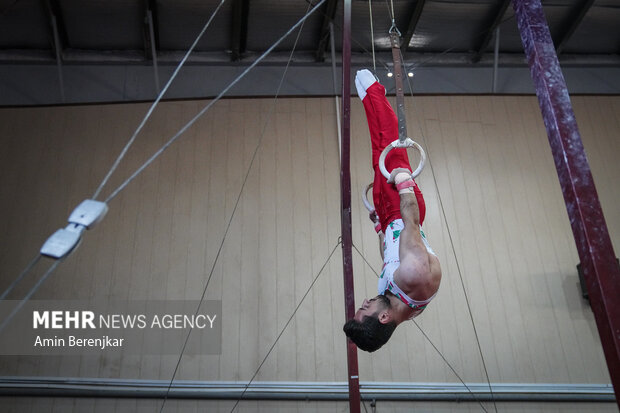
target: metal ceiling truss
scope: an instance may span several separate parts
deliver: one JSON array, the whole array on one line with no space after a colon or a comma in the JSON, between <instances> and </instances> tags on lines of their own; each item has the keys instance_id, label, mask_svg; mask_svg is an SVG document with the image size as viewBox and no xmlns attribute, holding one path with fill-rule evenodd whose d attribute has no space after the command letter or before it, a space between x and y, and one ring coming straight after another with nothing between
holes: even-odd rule
<instances>
[{"instance_id":1,"label":"metal ceiling truss","mask_svg":"<svg viewBox=\"0 0 620 413\"><path fill-rule=\"evenodd\" d=\"M60 7L57 0L44 0L43 5L50 23L52 43L52 49L55 59L58 73L59 89L61 99L61 103L66 101L62 66L63 62L63 55L64 45L68 45L68 37Z\"/></svg>"},{"instance_id":2,"label":"metal ceiling truss","mask_svg":"<svg viewBox=\"0 0 620 413\"><path fill-rule=\"evenodd\" d=\"M60 52L61 56L64 48L71 46L68 36L61 8L59 4L58 0L41 0L43 4L43 7L50 22L50 27L52 30L52 36L54 35L53 30L53 25L52 21L55 19L58 38L61 48L59 51L55 50L57 45L52 37L52 48L55 53Z\"/></svg>"},{"instance_id":3,"label":"metal ceiling truss","mask_svg":"<svg viewBox=\"0 0 620 413\"><path fill-rule=\"evenodd\" d=\"M249 0L234 0L232 6L231 50L231 61L239 61L246 49L249 13Z\"/></svg>"},{"instance_id":4,"label":"metal ceiling truss","mask_svg":"<svg viewBox=\"0 0 620 413\"><path fill-rule=\"evenodd\" d=\"M325 53L330 42L330 24L335 17L336 12L338 3L338 0L329 0L325 6L323 14L324 17L322 22L319 36L318 45L317 49L315 53L315 60L318 62L323 62L325 59Z\"/></svg>"},{"instance_id":5,"label":"metal ceiling truss","mask_svg":"<svg viewBox=\"0 0 620 413\"><path fill-rule=\"evenodd\" d=\"M580 6L574 8L567 19L565 26L564 24L565 29L563 30L561 35L555 41L556 49L556 53L561 54L565 46L575 32L578 27L582 22L584 18L592 6L595 0L584 0Z\"/></svg>"},{"instance_id":6,"label":"metal ceiling truss","mask_svg":"<svg viewBox=\"0 0 620 413\"><path fill-rule=\"evenodd\" d=\"M402 54L406 54L407 50L416 28L422 13L425 4L425 0L417 0L415 8L409 20L409 25L408 23L407 29L400 45Z\"/></svg>"},{"instance_id":7,"label":"metal ceiling truss","mask_svg":"<svg viewBox=\"0 0 620 413\"><path fill-rule=\"evenodd\" d=\"M155 90L156 94L160 92L160 86L158 64L159 37L158 20L157 5L155 0L147 0L145 15L144 35L145 51L145 58L152 61L154 73Z\"/></svg>"},{"instance_id":8,"label":"metal ceiling truss","mask_svg":"<svg viewBox=\"0 0 620 413\"><path fill-rule=\"evenodd\" d=\"M153 60L159 50L159 34L158 15L157 4L155 0L147 0L146 3L144 26L143 30L144 34L144 51L146 60Z\"/></svg>"},{"instance_id":9,"label":"metal ceiling truss","mask_svg":"<svg viewBox=\"0 0 620 413\"><path fill-rule=\"evenodd\" d=\"M495 33L496 29L500 25L503 20L511 0L504 0L494 11L492 17L488 21L491 23L484 26L489 28L486 31L483 39L478 46L477 51L472 60L474 63L478 63L481 59L490 43Z\"/></svg>"}]
</instances>

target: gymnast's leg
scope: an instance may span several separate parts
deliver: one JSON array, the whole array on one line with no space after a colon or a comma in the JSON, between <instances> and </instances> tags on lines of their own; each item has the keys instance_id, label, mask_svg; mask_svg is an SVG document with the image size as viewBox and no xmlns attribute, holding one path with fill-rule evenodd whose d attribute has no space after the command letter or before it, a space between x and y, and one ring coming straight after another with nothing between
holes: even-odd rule
<instances>
[{"instance_id":1,"label":"gymnast's leg","mask_svg":"<svg viewBox=\"0 0 620 413\"><path fill-rule=\"evenodd\" d=\"M385 96L385 89L368 69L358 71L355 81L358 93L364 106L371 136L372 156L372 164L374 172L373 191L373 202L381 223L381 227L384 232L387 225L395 219L401 218L400 209L400 197L394 185L388 184L379 169L379 157L386 146L398 138L398 120L390 104ZM386 158L386 167L388 171L398 168L405 168L411 171L409 160L406 149L402 148L396 148L391 151ZM421 192L417 185L414 188L420 211L420 222L423 222L425 215L425 203Z\"/></svg>"}]
</instances>

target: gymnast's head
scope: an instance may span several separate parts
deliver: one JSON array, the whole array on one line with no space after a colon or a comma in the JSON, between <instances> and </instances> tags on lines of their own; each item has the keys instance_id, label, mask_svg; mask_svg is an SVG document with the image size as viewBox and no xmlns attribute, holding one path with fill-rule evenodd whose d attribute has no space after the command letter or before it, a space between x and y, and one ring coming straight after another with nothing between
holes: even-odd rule
<instances>
[{"instance_id":1,"label":"gymnast's head","mask_svg":"<svg viewBox=\"0 0 620 413\"><path fill-rule=\"evenodd\" d=\"M355 314L354 318L347 321L342 329L345 333L361 350L373 352L381 347L388 341L397 325L393 318L392 307L389 298L384 295L379 295L371 299L365 299L361 306Z\"/></svg>"}]
</instances>

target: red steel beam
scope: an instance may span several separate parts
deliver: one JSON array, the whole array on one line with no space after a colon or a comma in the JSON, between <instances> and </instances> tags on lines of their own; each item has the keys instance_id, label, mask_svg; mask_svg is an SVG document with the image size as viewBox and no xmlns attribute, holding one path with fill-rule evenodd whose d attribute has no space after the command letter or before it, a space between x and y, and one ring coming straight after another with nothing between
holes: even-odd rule
<instances>
[{"instance_id":1,"label":"red steel beam","mask_svg":"<svg viewBox=\"0 0 620 413\"><path fill-rule=\"evenodd\" d=\"M620 407L620 268L617 262L577 125L567 89L540 0L512 0L522 40L541 109L579 256L583 269L589 296L618 404Z\"/></svg>"},{"instance_id":2,"label":"red steel beam","mask_svg":"<svg viewBox=\"0 0 620 413\"><path fill-rule=\"evenodd\" d=\"M353 318L355 311L352 252L351 193L350 158L350 121L351 75L350 70L351 48L351 0L345 0L344 5L342 39L342 112L343 116L341 127L341 171L340 175L341 187L341 229L343 260L343 268L345 311L346 320ZM358 369L357 348L353 342L347 338L347 354L349 397L349 408L351 413L360 413L360 398Z\"/></svg>"}]
</instances>

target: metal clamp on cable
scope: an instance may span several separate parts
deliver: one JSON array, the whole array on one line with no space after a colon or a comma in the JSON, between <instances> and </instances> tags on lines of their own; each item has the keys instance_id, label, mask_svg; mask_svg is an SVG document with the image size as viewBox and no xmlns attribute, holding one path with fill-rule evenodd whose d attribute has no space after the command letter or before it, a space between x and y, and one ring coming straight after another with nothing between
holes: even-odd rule
<instances>
[{"instance_id":1,"label":"metal clamp on cable","mask_svg":"<svg viewBox=\"0 0 620 413\"><path fill-rule=\"evenodd\" d=\"M394 33L398 35L398 37L401 37L402 35L398 28L396 26L395 21L396 20L392 19L392 24L388 32L390 34Z\"/></svg>"},{"instance_id":2,"label":"metal clamp on cable","mask_svg":"<svg viewBox=\"0 0 620 413\"><path fill-rule=\"evenodd\" d=\"M426 156L425 152L421 146L416 142L409 138L406 138L404 141L396 140L386 146L386 147L381 154L379 160L379 167L382 174L388 180L391 172L387 171L385 164L385 160L388 154L392 149L397 148L406 148L413 147L417 149L420 154L420 161L417 167L412 174L412 179L414 179L420 174L424 167L426 162Z\"/></svg>"},{"instance_id":3,"label":"metal clamp on cable","mask_svg":"<svg viewBox=\"0 0 620 413\"><path fill-rule=\"evenodd\" d=\"M71 214L68 220L69 224L66 228L57 230L53 235L49 237L41 248L40 254L56 259L64 257L76 248L80 241L82 232L86 229L91 229L99 222L103 219L108 210L107 204L103 202L87 199L77 206Z\"/></svg>"}]
</instances>

